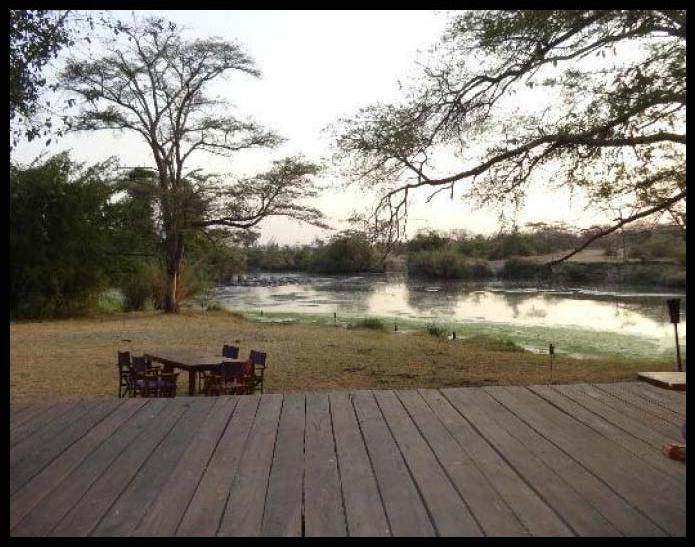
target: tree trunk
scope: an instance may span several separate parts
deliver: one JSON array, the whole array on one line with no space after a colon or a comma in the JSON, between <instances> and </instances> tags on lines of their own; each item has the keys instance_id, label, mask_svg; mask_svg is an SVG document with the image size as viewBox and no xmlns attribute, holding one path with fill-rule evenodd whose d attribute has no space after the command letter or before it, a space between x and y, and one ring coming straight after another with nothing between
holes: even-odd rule
<instances>
[{"instance_id":1,"label":"tree trunk","mask_svg":"<svg viewBox=\"0 0 695 547\"><path fill-rule=\"evenodd\" d=\"M181 234L174 234L167 236L166 253L166 282L164 298L164 313L178 313L179 309L177 298L177 292L183 254L183 239Z\"/></svg>"}]
</instances>

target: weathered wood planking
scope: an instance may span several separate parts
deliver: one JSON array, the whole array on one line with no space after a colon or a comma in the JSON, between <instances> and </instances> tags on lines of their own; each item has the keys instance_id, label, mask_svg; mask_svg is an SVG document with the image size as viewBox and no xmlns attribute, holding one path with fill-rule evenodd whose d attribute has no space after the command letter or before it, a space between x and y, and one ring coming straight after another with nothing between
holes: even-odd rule
<instances>
[{"instance_id":1,"label":"weathered wood planking","mask_svg":"<svg viewBox=\"0 0 695 547\"><path fill-rule=\"evenodd\" d=\"M327 394L315 393L306 393L305 451L304 504L305 536L314 537L329 537L345 536L347 532L345 516L342 501L342 494L332 427L329 400Z\"/></svg>"},{"instance_id":2,"label":"weathered wood planking","mask_svg":"<svg viewBox=\"0 0 695 547\"><path fill-rule=\"evenodd\" d=\"M10 534L14 536L375 536L493 535L505 536L652 536L685 534L685 465L666 458L660 451L660 443L676 433L685 411L684 393L662 393L648 384L466 388L281 394L210 398L140 399L30 405L20 404L11 409Z\"/></svg>"},{"instance_id":3,"label":"weathered wood planking","mask_svg":"<svg viewBox=\"0 0 695 547\"><path fill-rule=\"evenodd\" d=\"M251 429L260 399L259 397L245 397L239 401L229 422L201 479L197 489L184 514L176 533L180 536L215 536L226 505L230 489L241 461L248 434Z\"/></svg>"},{"instance_id":4,"label":"weathered wood planking","mask_svg":"<svg viewBox=\"0 0 695 547\"><path fill-rule=\"evenodd\" d=\"M132 535L137 536L170 536L174 535L193 496L223 433L238 402L237 398L217 398L208 418L202 426L182 457L176 468L171 473L166 483L157 494L157 498L145 514Z\"/></svg>"},{"instance_id":5,"label":"weathered wood planking","mask_svg":"<svg viewBox=\"0 0 695 547\"><path fill-rule=\"evenodd\" d=\"M423 501L411 476L401 453L391 434L371 391L360 391L350 394L379 488L393 536L435 536L435 531Z\"/></svg>"},{"instance_id":6,"label":"weathered wood planking","mask_svg":"<svg viewBox=\"0 0 695 547\"><path fill-rule=\"evenodd\" d=\"M606 482L618 493L632 502L648 518L670 535L685 535L685 492L674 489L672 480L664 480L665 474L656 472L653 468L622 447L612 442L527 389L518 387L493 387L484 389L538 431L543 431L544 435Z\"/></svg>"},{"instance_id":7,"label":"weathered wood planking","mask_svg":"<svg viewBox=\"0 0 695 547\"><path fill-rule=\"evenodd\" d=\"M21 536L44 536L50 533L65 516L84 496L91 486L131 443L136 442L149 432L147 426L157 419L167 401L162 399L150 401L139 409L129 421L128 426L120 428L106 440L86 459L77 467L19 523L11 534Z\"/></svg>"},{"instance_id":8,"label":"weathered wood planking","mask_svg":"<svg viewBox=\"0 0 695 547\"><path fill-rule=\"evenodd\" d=\"M348 532L350 536L390 536L390 529L374 473L348 393L332 392L329 396L331 415L334 433Z\"/></svg>"}]
</instances>

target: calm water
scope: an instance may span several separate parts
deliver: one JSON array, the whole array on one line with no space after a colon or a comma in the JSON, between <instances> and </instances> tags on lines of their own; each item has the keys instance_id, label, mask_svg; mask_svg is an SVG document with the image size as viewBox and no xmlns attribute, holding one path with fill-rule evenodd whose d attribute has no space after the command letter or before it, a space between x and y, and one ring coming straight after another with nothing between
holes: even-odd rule
<instances>
[{"instance_id":1,"label":"calm water","mask_svg":"<svg viewBox=\"0 0 695 547\"><path fill-rule=\"evenodd\" d=\"M654 356L673 348L673 328L669 321L665 299L675 297L681 297L681 321L679 328L680 343L685 346L685 294L632 291L623 287L612 290L571 287L547 289L504 283L473 284L465 282L439 282L409 279L402 275L373 275L322 277L299 274L264 274L262 278L273 279L291 276L297 283L277 286L240 286L218 287L212 297L228 309L269 317L282 314L337 315L339 319L369 316L383 317L404 324L423 322L453 326L471 333L505 334L533 348L545 346L545 339L564 339L564 345L576 353L585 348L611 353L614 345L617 353Z\"/></svg>"}]
</instances>

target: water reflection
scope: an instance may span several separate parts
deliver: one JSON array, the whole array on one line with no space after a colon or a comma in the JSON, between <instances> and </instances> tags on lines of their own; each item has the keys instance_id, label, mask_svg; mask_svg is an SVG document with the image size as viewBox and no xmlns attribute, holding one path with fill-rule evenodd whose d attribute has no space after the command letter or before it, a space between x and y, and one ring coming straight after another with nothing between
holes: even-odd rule
<instances>
[{"instance_id":1,"label":"water reflection","mask_svg":"<svg viewBox=\"0 0 695 547\"><path fill-rule=\"evenodd\" d=\"M656 340L666 348L671 342L673 334L665 301L673 294L631 292L624 289L602 290L575 288L552 290L526 286L497 283L475 284L458 282L436 283L408 279L402 276L371 275L344 277L320 277L295 274L296 283L282 286L220 287L215 298L226 307L241 311L272 311L292 313L303 313L368 315L448 322L478 322L551 327L575 327L635 335ZM685 295L676 295L682 298L682 317L679 331L685 341Z\"/></svg>"}]
</instances>

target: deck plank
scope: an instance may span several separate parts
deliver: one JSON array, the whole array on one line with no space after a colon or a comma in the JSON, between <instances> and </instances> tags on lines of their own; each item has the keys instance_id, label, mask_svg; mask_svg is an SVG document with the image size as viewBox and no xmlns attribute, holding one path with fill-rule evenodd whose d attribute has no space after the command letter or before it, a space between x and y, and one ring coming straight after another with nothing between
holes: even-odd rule
<instances>
[{"instance_id":1,"label":"deck plank","mask_svg":"<svg viewBox=\"0 0 695 547\"><path fill-rule=\"evenodd\" d=\"M614 388L610 385L604 384L591 384L594 388L615 398L632 407L639 409L643 412L647 413L650 418L657 418L675 426L678 428L682 425L684 418L682 415L656 403L655 401L648 399L624 389Z\"/></svg>"},{"instance_id":2,"label":"deck plank","mask_svg":"<svg viewBox=\"0 0 695 547\"><path fill-rule=\"evenodd\" d=\"M625 394L634 396L639 399L638 403L653 411L657 409L670 412L676 416L678 423L685 419L686 397L686 392L671 392L651 385L640 382L630 382L612 385L600 384L596 384L597 387L604 389L610 388L610 392L621 395Z\"/></svg>"},{"instance_id":3,"label":"deck plank","mask_svg":"<svg viewBox=\"0 0 695 547\"><path fill-rule=\"evenodd\" d=\"M579 402L571 398L569 386L556 386L552 388L545 386L533 386L531 390L549 402L570 415L606 438L618 444L656 469L668 475L670 480L675 481L674 488L682 488L685 483L685 466L681 463L664 457L659 449L621 428L603 415L592 411L579 403L584 402L588 405L592 405L593 401L586 401L579 395ZM624 420L618 416L613 418L620 423ZM602 412L599 406L597 411Z\"/></svg>"},{"instance_id":4,"label":"deck plank","mask_svg":"<svg viewBox=\"0 0 695 547\"><path fill-rule=\"evenodd\" d=\"M106 418L54 460L11 497L10 518L10 528L14 527L25 515L49 493L67 476L105 440L127 421L137 410L146 403L147 399L140 399L121 404Z\"/></svg>"},{"instance_id":5,"label":"deck plank","mask_svg":"<svg viewBox=\"0 0 695 547\"><path fill-rule=\"evenodd\" d=\"M671 480L664 480L665 474L658 471L616 443L605 438L589 427L553 406L547 401L526 388L514 387L489 387L484 389L518 416L566 452L571 454L593 473L609 484L616 492L640 509L644 515L671 535L685 535L685 492L673 488Z\"/></svg>"},{"instance_id":6,"label":"deck plank","mask_svg":"<svg viewBox=\"0 0 695 547\"><path fill-rule=\"evenodd\" d=\"M46 536L83 497L90 487L122 452L130 444L149 432L148 425L152 423L163 409L166 401L162 399L150 401L138 410L125 427L119 429L99 446L96 450L75 469L19 523L11 534L19 536Z\"/></svg>"},{"instance_id":7,"label":"deck plank","mask_svg":"<svg viewBox=\"0 0 695 547\"><path fill-rule=\"evenodd\" d=\"M550 507L539 497L493 447L481 436L474 429L452 404L449 398L454 398L457 387L435 391L422 391L422 395L453 437L475 462L478 467L516 515L525 528L534 536L573 536L572 532Z\"/></svg>"},{"instance_id":8,"label":"deck plank","mask_svg":"<svg viewBox=\"0 0 695 547\"><path fill-rule=\"evenodd\" d=\"M662 421L650 416L645 416L631 411L629 407L611 395L589 386L576 385L558 387L557 389L582 406L633 436L660 450L664 443L672 440L677 433L677 428L673 425Z\"/></svg>"},{"instance_id":9,"label":"deck plank","mask_svg":"<svg viewBox=\"0 0 695 547\"><path fill-rule=\"evenodd\" d=\"M374 472L372 468L364 441L348 394L343 392L331 392L329 396L330 409L338 460L338 467L341 483L348 535L353 537L374 536L382 537L391 535L390 529Z\"/></svg>"},{"instance_id":10,"label":"deck plank","mask_svg":"<svg viewBox=\"0 0 695 547\"><path fill-rule=\"evenodd\" d=\"M243 456L236 476L229 493L227 504L217 535L222 536L256 536L260 535L266 497L269 473L272 462L279 419L283 401L283 394L263 394L261 398L253 425L248 437Z\"/></svg>"},{"instance_id":11,"label":"deck plank","mask_svg":"<svg viewBox=\"0 0 695 547\"><path fill-rule=\"evenodd\" d=\"M174 535L207 467L237 404L238 398L221 397L216 400L209 417L202 426L166 483L158 493L157 497L132 534L136 536L170 536Z\"/></svg>"},{"instance_id":12,"label":"deck plank","mask_svg":"<svg viewBox=\"0 0 695 547\"><path fill-rule=\"evenodd\" d=\"M684 392L662 392L650 384L628 383L397 390L192 397L19 404L11 408L10 536L358 536L685 536L686 466L661 454L661 443L676 436L685 413Z\"/></svg>"},{"instance_id":13,"label":"deck plank","mask_svg":"<svg viewBox=\"0 0 695 547\"><path fill-rule=\"evenodd\" d=\"M306 393L306 400L304 504L305 537L332 537L345 536L347 532L337 460L328 395L320 393Z\"/></svg>"},{"instance_id":14,"label":"deck plank","mask_svg":"<svg viewBox=\"0 0 695 547\"><path fill-rule=\"evenodd\" d=\"M402 453L426 505L431 519L439 536L482 536L483 532L458 492L449 479L403 406L393 391L376 391L374 394L378 405Z\"/></svg>"},{"instance_id":15,"label":"deck plank","mask_svg":"<svg viewBox=\"0 0 695 547\"><path fill-rule=\"evenodd\" d=\"M407 465L376 402L372 391L353 391L351 397L379 488L393 536L436 536L436 531L431 521L426 507L411 476Z\"/></svg>"},{"instance_id":16,"label":"deck plank","mask_svg":"<svg viewBox=\"0 0 695 547\"><path fill-rule=\"evenodd\" d=\"M506 408L499 404L486 393L482 392L488 398L480 401L480 409L494 419L497 425L504 428L547 466L567 481L571 488L591 503L622 535L633 536L665 535L657 526L644 519L643 515L630 504L621 498L610 488L571 457L538 433Z\"/></svg>"},{"instance_id":17,"label":"deck plank","mask_svg":"<svg viewBox=\"0 0 695 547\"><path fill-rule=\"evenodd\" d=\"M245 445L257 412L260 396L240 398L218 443L193 496L175 533L179 536L203 536L210 537L215 535L224 512L226 502L244 451Z\"/></svg>"},{"instance_id":18,"label":"deck plank","mask_svg":"<svg viewBox=\"0 0 695 547\"><path fill-rule=\"evenodd\" d=\"M443 468L479 523L486 536L530 536L529 532L521 523L515 514L477 466L475 462L457 442L427 404L420 392L413 390L399 390L397 394Z\"/></svg>"},{"instance_id":19,"label":"deck plank","mask_svg":"<svg viewBox=\"0 0 695 547\"><path fill-rule=\"evenodd\" d=\"M129 535L133 531L178 462L192 439L207 417L215 401L210 398L192 398L186 412L153 452L115 502L102 518L90 535L97 536L123 537Z\"/></svg>"},{"instance_id":20,"label":"deck plank","mask_svg":"<svg viewBox=\"0 0 695 547\"><path fill-rule=\"evenodd\" d=\"M189 407L190 403L184 403L182 399L167 399L162 410L155 419L146 424L144 433L138 437L136 442L131 443L96 481L90 487L84 495L51 532L50 536L87 536L98 524L102 517L125 489L144 463Z\"/></svg>"},{"instance_id":21,"label":"deck plank","mask_svg":"<svg viewBox=\"0 0 695 547\"><path fill-rule=\"evenodd\" d=\"M14 446L48 423L59 418L61 414L71 407L78 403L74 401L61 401L50 403L39 403L31 406L15 418L11 418L10 425L10 446Z\"/></svg>"},{"instance_id":22,"label":"deck plank","mask_svg":"<svg viewBox=\"0 0 695 547\"><path fill-rule=\"evenodd\" d=\"M291 393L284 396L282 411L278 427L273 460L271 467L260 535L274 537L299 537L303 536L302 509L304 470L305 403L305 395L301 393Z\"/></svg>"},{"instance_id":23,"label":"deck plank","mask_svg":"<svg viewBox=\"0 0 695 547\"><path fill-rule=\"evenodd\" d=\"M602 514L564 480L563 476L555 472L497 421L499 418L498 409L500 405L483 390L470 389L460 389L450 394L450 400L459 411L474 427L499 453L503 454L506 460L526 481L543 500L556 512L575 534L582 536L619 536L619 532Z\"/></svg>"},{"instance_id":24,"label":"deck plank","mask_svg":"<svg viewBox=\"0 0 695 547\"><path fill-rule=\"evenodd\" d=\"M86 404L75 407L74 413L69 411L62 417L67 420L67 416L73 416L72 420L68 424L61 423L60 427L45 429L42 434L35 435L14 447L10 457L10 494L14 494L45 467L65 450L84 435L94 426L117 408L121 402L120 400L108 400L96 405L90 405Z\"/></svg>"},{"instance_id":25,"label":"deck plank","mask_svg":"<svg viewBox=\"0 0 695 547\"><path fill-rule=\"evenodd\" d=\"M604 409L608 407L615 413L630 419L630 424L638 424L643 427L632 428L631 431L641 431L645 429L658 434L663 440L670 440L678 436L680 423L673 421L667 420L654 414L643 407L637 407L631 403L589 384L575 384L574 388L592 398L600 403ZM659 449L664 442L656 440L656 445Z\"/></svg>"}]
</instances>

